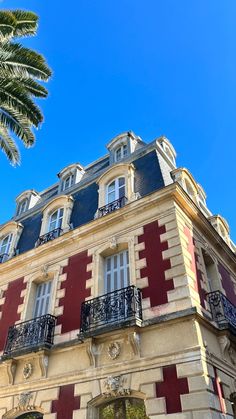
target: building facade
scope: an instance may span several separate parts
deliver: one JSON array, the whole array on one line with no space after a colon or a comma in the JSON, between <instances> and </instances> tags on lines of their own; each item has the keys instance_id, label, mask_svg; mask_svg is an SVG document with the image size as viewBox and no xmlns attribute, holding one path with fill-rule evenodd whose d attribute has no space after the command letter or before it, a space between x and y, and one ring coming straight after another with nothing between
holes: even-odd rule
<instances>
[{"instance_id":1,"label":"building facade","mask_svg":"<svg viewBox=\"0 0 236 419\"><path fill-rule=\"evenodd\" d=\"M205 192L186 168L177 168L175 149L165 137L161 137L148 144L132 132L125 132L112 139L107 146L108 154L86 167L78 163L66 167L58 175L59 181L41 193L29 189L18 196L15 216L0 228L0 417L4 419L16 418L72 419L165 419L219 419L236 417L236 263L235 247L230 238L228 225L222 216L212 214L207 207Z\"/></svg>"}]
</instances>

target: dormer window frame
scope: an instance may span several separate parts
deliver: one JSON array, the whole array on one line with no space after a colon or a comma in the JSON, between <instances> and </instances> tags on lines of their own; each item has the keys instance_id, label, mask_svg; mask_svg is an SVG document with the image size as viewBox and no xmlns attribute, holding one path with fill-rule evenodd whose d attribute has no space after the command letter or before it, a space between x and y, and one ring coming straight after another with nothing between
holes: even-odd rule
<instances>
[{"instance_id":1,"label":"dormer window frame","mask_svg":"<svg viewBox=\"0 0 236 419\"><path fill-rule=\"evenodd\" d=\"M75 175L74 173L70 173L69 175L64 178L63 177L62 184L62 191L64 191L68 189L74 185L75 181Z\"/></svg>"},{"instance_id":2,"label":"dormer window frame","mask_svg":"<svg viewBox=\"0 0 236 419\"><path fill-rule=\"evenodd\" d=\"M37 204L41 197L40 196L35 190L27 190L25 191L16 197L16 202L17 206L16 211L16 217L20 217L21 216L28 210L32 208Z\"/></svg>"},{"instance_id":3,"label":"dormer window frame","mask_svg":"<svg viewBox=\"0 0 236 419\"><path fill-rule=\"evenodd\" d=\"M78 163L77 163L70 165L61 170L58 174L59 180L60 178L59 189L59 193L66 191L76 184L79 183L83 176L85 172L83 166Z\"/></svg>"},{"instance_id":4,"label":"dormer window frame","mask_svg":"<svg viewBox=\"0 0 236 419\"><path fill-rule=\"evenodd\" d=\"M135 151L138 145L142 142L141 138L135 135L132 131L127 131L129 132L124 132L118 135L111 140L106 146L109 152L110 164L117 163L119 163L123 159L127 157ZM120 150L120 155L118 155L118 160L117 157L117 152L119 152Z\"/></svg>"},{"instance_id":5,"label":"dormer window frame","mask_svg":"<svg viewBox=\"0 0 236 419\"><path fill-rule=\"evenodd\" d=\"M128 144L126 143L124 143L120 145L114 150L114 154L115 162L120 162L121 160L129 155L128 146Z\"/></svg>"},{"instance_id":6,"label":"dormer window frame","mask_svg":"<svg viewBox=\"0 0 236 419\"><path fill-rule=\"evenodd\" d=\"M27 211L29 204L29 199L27 198L25 198L19 202L17 210L17 216L19 216L23 214L23 213Z\"/></svg>"}]
</instances>

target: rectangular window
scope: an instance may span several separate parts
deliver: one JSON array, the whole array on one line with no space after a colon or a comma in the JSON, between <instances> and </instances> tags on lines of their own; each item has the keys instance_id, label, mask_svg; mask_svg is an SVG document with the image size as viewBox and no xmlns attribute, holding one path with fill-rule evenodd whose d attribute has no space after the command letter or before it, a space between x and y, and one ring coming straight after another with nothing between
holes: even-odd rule
<instances>
[{"instance_id":1,"label":"rectangular window","mask_svg":"<svg viewBox=\"0 0 236 419\"><path fill-rule=\"evenodd\" d=\"M129 286L130 281L129 274L129 259L128 250L126 250L108 257L105 260L105 269L104 292L107 293Z\"/></svg>"},{"instance_id":2,"label":"rectangular window","mask_svg":"<svg viewBox=\"0 0 236 419\"><path fill-rule=\"evenodd\" d=\"M52 285L52 281L48 281L50 282L45 282L38 285L37 286L36 294L35 299L34 318L39 317L43 315L48 314L51 292Z\"/></svg>"}]
</instances>

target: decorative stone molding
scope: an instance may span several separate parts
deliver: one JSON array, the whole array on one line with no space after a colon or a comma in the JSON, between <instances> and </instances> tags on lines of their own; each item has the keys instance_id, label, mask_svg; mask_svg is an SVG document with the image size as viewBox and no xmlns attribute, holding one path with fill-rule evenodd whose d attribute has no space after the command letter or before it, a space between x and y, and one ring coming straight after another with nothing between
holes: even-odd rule
<instances>
[{"instance_id":1,"label":"decorative stone molding","mask_svg":"<svg viewBox=\"0 0 236 419\"><path fill-rule=\"evenodd\" d=\"M110 358L113 360L119 357L121 350L121 346L119 342L113 342L109 344L108 347L107 351Z\"/></svg>"},{"instance_id":2,"label":"decorative stone molding","mask_svg":"<svg viewBox=\"0 0 236 419\"><path fill-rule=\"evenodd\" d=\"M108 376L104 383L103 382L105 390L104 395L107 397L117 397L129 395L131 394L131 390L129 388L125 388L124 385L124 377L120 376Z\"/></svg>"},{"instance_id":3,"label":"decorative stone molding","mask_svg":"<svg viewBox=\"0 0 236 419\"><path fill-rule=\"evenodd\" d=\"M228 361L229 359L233 365L236 365L236 349L232 346L231 342L227 336L222 336L220 337L219 338L219 343L220 345L223 358L224 359Z\"/></svg>"},{"instance_id":4,"label":"decorative stone molding","mask_svg":"<svg viewBox=\"0 0 236 419\"><path fill-rule=\"evenodd\" d=\"M23 368L23 376L25 380L26 378L26 380L31 377L31 376L33 372L33 367L32 363L25 363L24 367Z\"/></svg>"},{"instance_id":5,"label":"decorative stone molding","mask_svg":"<svg viewBox=\"0 0 236 419\"><path fill-rule=\"evenodd\" d=\"M133 350L134 354L140 356L140 335L135 331L128 334L128 340Z\"/></svg>"},{"instance_id":6,"label":"decorative stone molding","mask_svg":"<svg viewBox=\"0 0 236 419\"><path fill-rule=\"evenodd\" d=\"M47 377L48 363L48 358L49 358L47 354L44 352L43 352L39 354L39 364L41 371L42 378L46 378Z\"/></svg>"},{"instance_id":7,"label":"decorative stone molding","mask_svg":"<svg viewBox=\"0 0 236 419\"><path fill-rule=\"evenodd\" d=\"M114 250L115 249L116 249L118 245L117 240L118 239L114 236L113 236L110 241L110 246L109 247Z\"/></svg>"},{"instance_id":8,"label":"decorative stone molding","mask_svg":"<svg viewBox=\"0 0 236 419\"><path fill-rule=\"evenodd\" d=\"M30 400L33 398L32 393L28 392L23 392L25 393L21 393L18 397L18 409L19 411L30 410L29 407Z\"/></svg>"}]
</instances>

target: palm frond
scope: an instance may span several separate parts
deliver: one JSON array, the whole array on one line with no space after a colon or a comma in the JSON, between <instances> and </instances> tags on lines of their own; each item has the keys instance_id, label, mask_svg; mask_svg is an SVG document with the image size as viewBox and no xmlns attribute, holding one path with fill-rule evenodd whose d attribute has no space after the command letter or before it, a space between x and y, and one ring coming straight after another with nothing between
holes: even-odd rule
<instances>
[{"instance_id":1,"label":"palm frond","mask_svg":"<svg viewBox=\"0 0 236 419\"><path fill-rule=\"evenodd\" d=\"M10 107L6 105L2 106L1 105L0 116L0 124L8 129L12 132L24 143L25 147L29 148L30 147L35 143L35 137L32 131L32 125L28 122L27 118L24 117L16 112L15 109Z\"/></svg>"},{"instance_id":2,"label":"palm frond","mask_svg":"<svg viewBox=\"0 0 236 419\"><path fill-rule=\"evenodd\" d=\"M31 77L36 79L41 80L47 81L52 73L45 60L43 56L32 50L21 46L20 44L6 43L0 45L0 76L2 71L8 71L10 75L17 75L23 77Z\"/></svg>"},{"instance_id":3,"label":"palm frond","mask_svg":"<svg viewBox=\"0 0 236 419\"><path fill-rule=\"evenodd\" d=\"M38 106L34 102L31 98L28 92L16 81L6 83L6 80L0 80L0 108L6 104L10 107L15 109L18 113L25 117L36 127L43 121L43 116Z\"/></svg>"},{"instance_id":4,"label":"palm frond","mask_svg":"<svg viewBox=\"0 0 236 419\"><path fill-rule=\"evenodd\" d=\"M11 137L5 127L0 125L0 148L5 154L9 160L12 165L20 164L20 156L19 151L15 142Z\"/></svg>"},{"instance_id":5,"label":"palm frond","mask_svg":"<svg viewBox=\"0 0 236 419\"><path fill-rule=\"evenodd\" d=\"M5 72L1 72L0 79L0 89L2 85L7 87L8 83L10 83L17 82L21 88L21 89L25 91L30 95L34 97L42 98L46 98L48 94L48 92L46 88L36 81L30 78L16 76L9 78L9 75L7 71Z\"/></svg>"},{"instance_id":6,"label":"palm frond","mask_svg":"<svg viewBox=\"0 0 236 419\"><path fill-rule=\"evenodd\" d=\"M38 16L34 13L30 11L16 10L11 11L11 12L14 17L16 21L15 30L14 28L13 36L18 38L26 36L35 35L37 30L38 22Z\"/></svg>"},{"instance_id":7,"label":"palm frond","mask_svg":"<svg viewBox=\"0 0 236 419\"><path fill-rule=\"evenodd\" d=\"M16 22L16 18L14 16L11 12L12 11L5 11L1 10L0 13L0 41L3 42L8 40L13 34Z\"/></svg>"}]
</instances>

